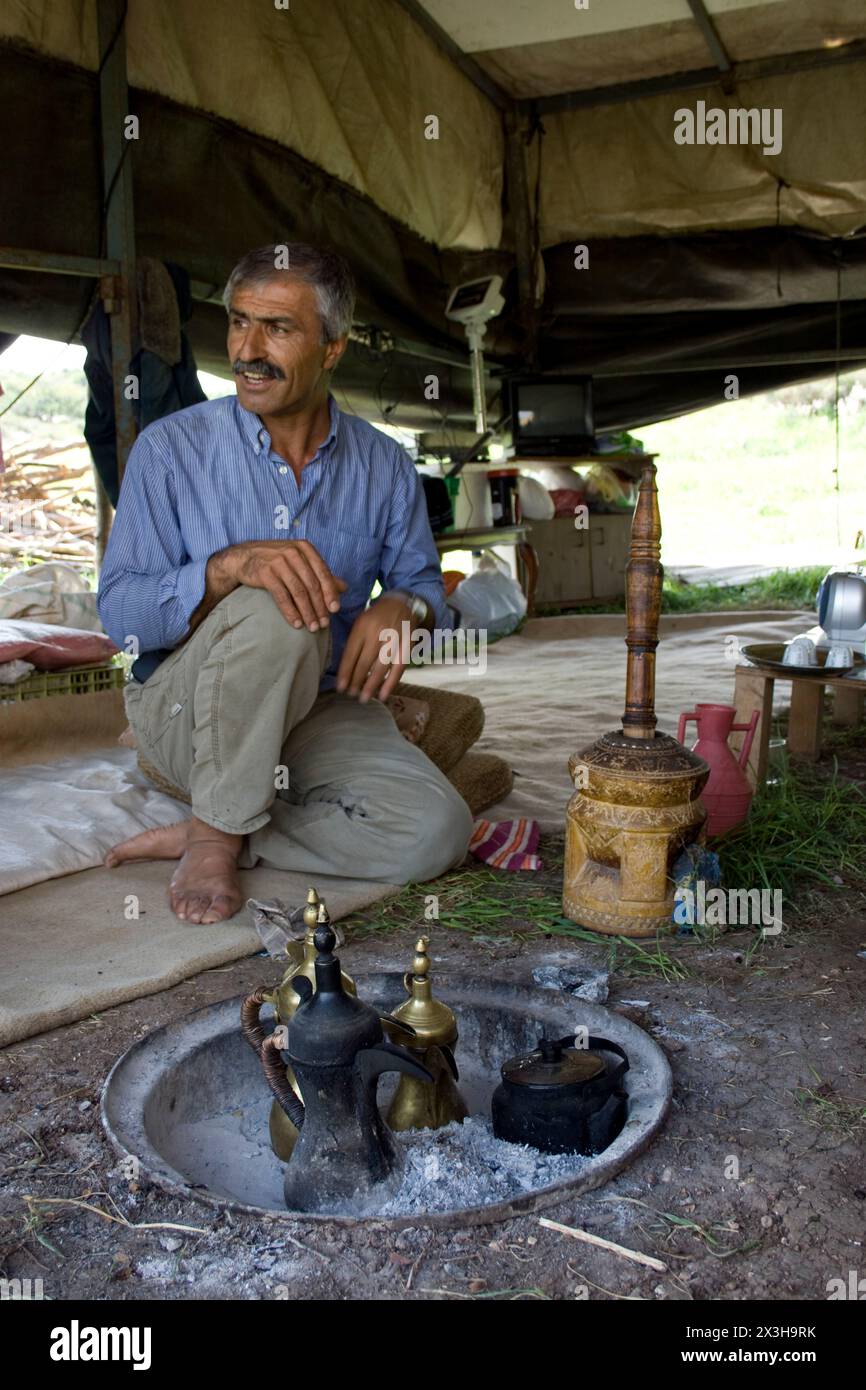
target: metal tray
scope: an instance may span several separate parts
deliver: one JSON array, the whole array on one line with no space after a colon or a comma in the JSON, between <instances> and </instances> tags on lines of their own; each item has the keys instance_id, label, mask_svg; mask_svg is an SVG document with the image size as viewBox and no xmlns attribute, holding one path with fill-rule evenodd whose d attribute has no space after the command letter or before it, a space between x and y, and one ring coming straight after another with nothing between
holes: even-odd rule
<instances>
[{"instance_id":1,"label":"metal tray","mask_svg":"<svg viewBox=\"0 0 866 1390\"><path fill-rule=\"evenodd\" d=\"M787 675L828 678L832 671L832 677L841 677L851 671L866 667L866 659L854 652L854 662L852 666L824 668L828 650L818 649L816 653L818 666L804 666L785 664L782 659L786 644L782 643L749 644L741 648L741 654L753 664L775 670Z\"/></svg>"}]
</instances>

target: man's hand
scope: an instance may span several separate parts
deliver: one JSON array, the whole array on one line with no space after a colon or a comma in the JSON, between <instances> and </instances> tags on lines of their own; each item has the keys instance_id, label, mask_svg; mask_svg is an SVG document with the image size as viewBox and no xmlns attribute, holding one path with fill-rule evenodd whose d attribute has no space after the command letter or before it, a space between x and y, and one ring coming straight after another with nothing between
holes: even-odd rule
<instances>
[{"instance_id":1,"label":"man's hand","mask_svg":"<svg viewBox=\"0 0 866 1390\"><path fill-rule=\"evenodd\" d=\"M382 597L360 614L353 625L344 649L337 674L336 690L358 698L362 704L374 697L386 702L398 684L409 658L408 644L403 641L404 623L408 623L407 634L412 628L412 615L410 607L398 597ZM400 659L392 660L398 650Z\"/></svg>"},{"instance_id":2,"label":"man's hand","mask_svg":"<svg viewBox=\"0 0 866 1390\"><path fill-rule=\"evenodd\" d=\"M209 563L215 565L215 578L219 581L222 576L236 584L267 590L285 618L295 629L305 626L312 632L328 625L330 614L340 610L340 595L349 587L345 581L333 575L315 547L306 540L294 541L252 541L230 547L214 556Z\"/></svg>"}]
</instances>

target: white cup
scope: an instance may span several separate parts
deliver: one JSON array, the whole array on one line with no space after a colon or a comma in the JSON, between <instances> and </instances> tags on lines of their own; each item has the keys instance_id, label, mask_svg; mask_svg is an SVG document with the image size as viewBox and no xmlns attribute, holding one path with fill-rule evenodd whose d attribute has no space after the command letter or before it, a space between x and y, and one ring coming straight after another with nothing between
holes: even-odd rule
<instances>
[{"instance_id":1,"label":"white cup","mask_svg":"<svg viewBox=\"0 0 866 1390\"><path fill-rule=\"evenodd\" d=\"M829 651L826 658L825 667L850 667L854 665L853 649L850 645L840 644L835 644Z\"/></svg>"},{"instance_id":2,"label":"white cup","mask_svg":"<svg viewBox=\"0 0 866 1390\"><path fill-rule=\"evenodd\" d=\"M805 636L800 636L793 639L786 645L783 657L783 664L802 667L809 666L814 666L818 665L815 643L809 638Z\"/></svg>"}]
</instances>

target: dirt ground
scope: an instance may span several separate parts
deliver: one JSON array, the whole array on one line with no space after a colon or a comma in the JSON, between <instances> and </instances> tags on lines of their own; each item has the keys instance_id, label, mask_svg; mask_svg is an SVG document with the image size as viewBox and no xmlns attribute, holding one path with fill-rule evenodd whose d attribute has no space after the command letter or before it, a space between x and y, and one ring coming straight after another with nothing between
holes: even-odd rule
<instances>
[{"instance_id":1,"label":"dirt ground","mask_svg":"<svg viewBox=\"0 0 866 1390\"><path fill-rule=\"evenodd\" d=\"M608 1004L646 1029L665 1048L674 1074L674 1104L665 1127L648 1150L608 1186L543 1212L544 1216L662 1259L667 1269L657 1272L540 1226L538 1215L472 1229L391 1231L371 1221L353 1229L251 1218L126 1182L99 1123L99 1089L114 1059L141 1035L206 1004L243 993L279 974L273 962L257 957L203 974L169 990L9 1048L0 1057L0 1261L5 1277L42 1278L45 1297L56 1299L608 1299L681 1300L826 1299L828 1281L866 1273L863 1239L866 1210L866 1059L862 1004L866 979L866 892L849 889L815 892L793 926L753 951L752 929L718 934L715 939L671 938L667 951L690 972L684 981L628 972L622 958L611 972ZM497 974L529 983L532 966L552 951L569 950L564 939L476 938L440 927L432 936L444 968ZM360 935L352 927L342 956L351 972L408 964L416 930ZM547 863L524 892L559 892L561 841L542 843ZM608 946L579 944L579 951L605 966ZM194 1232L149 1226L152 1222L194 1227ZM447 902L447 878L435 886Z\"/></svg>"}]
</instances>

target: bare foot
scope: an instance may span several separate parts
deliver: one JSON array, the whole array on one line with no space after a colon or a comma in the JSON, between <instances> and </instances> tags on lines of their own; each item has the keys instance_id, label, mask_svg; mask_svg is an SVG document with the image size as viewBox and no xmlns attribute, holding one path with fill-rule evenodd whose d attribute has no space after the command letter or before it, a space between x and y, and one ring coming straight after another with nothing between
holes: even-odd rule
<instances>
[{"instance_id":1,"label":"bare foot","mask_svg":"<svg viewBox=\"0 0 866 1390\"><path fill-rule=\"evenodd\" d=\"M200 924L210 924L230 918L240 909L243 899L238 879L237 862L244 837L222 832L193 817L189 823L188 841L170 885L170 904L180 920Z\"/></svg>"},{"instance_id":2,"label":"bare foot","mask_svg":"<svg viewBox=\"0 0 866 1390\"><path fill-rule=\"evenodd\" d=\"M114 867L123 862L134 860L179 859L186 848L190 824L189 819L169 825L153 828L140 833L114 846L105 857L104 864L109 867Z\"/></svg>"}]
</instances>

